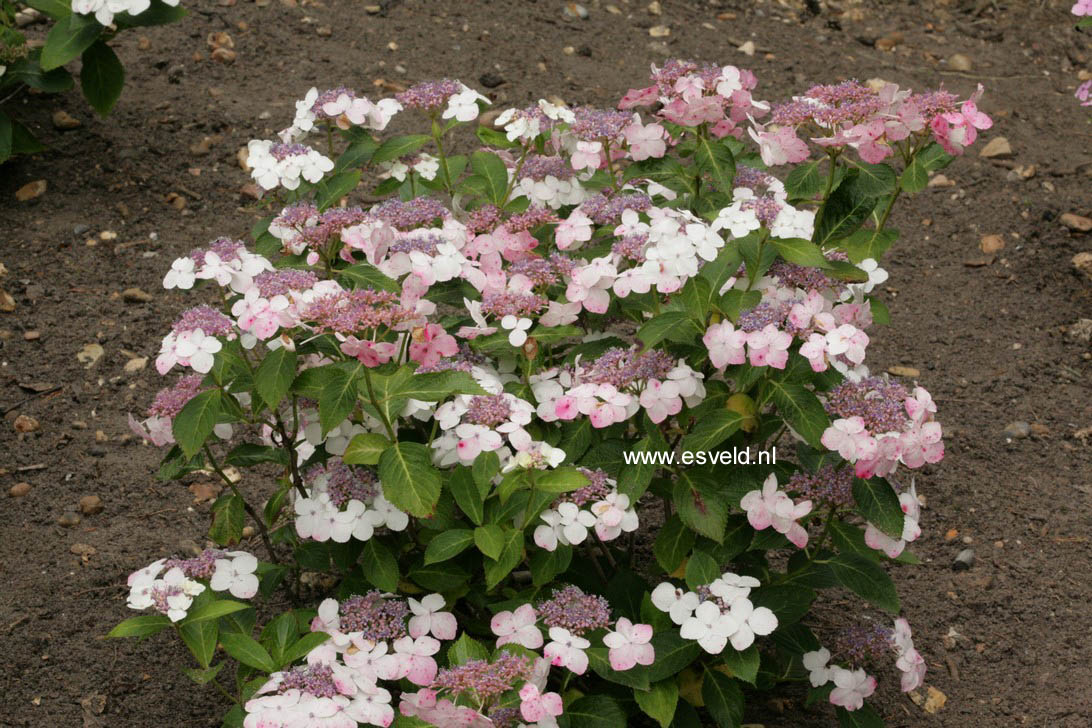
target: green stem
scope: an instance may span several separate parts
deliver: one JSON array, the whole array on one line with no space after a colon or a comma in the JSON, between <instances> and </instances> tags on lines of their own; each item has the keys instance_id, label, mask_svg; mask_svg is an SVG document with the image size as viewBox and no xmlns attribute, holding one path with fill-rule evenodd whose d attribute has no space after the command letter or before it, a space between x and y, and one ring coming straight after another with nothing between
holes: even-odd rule
<instances>
[{"instance_id":1,"label":"green stem","mask_svg":"<svg viewBox=\"0 0 1092 728\"><path fill-rule=\"evenodd\" d=\"M440 165L445 188L450 195L454 192L452 183L446 154L443 146L442 139L442 131L438 133L434 133L434 140L438 150Z\"/></svg>"},{"instance_id":2,"label":"green stem","mask_svg":"<svg viewBox=\"0 0 1092 728\"><path fill-rule=\"evenodd\" d=\"M523 147L521 155L518 161L512 176L508 183L504 197L498 207L503 208L508 202L515 185L532 145L529 144Z\"/></svg>"},{"instance_id":3,"label":"green stem","mask_svg":"<svg viewBox=\"0 0 1092 728\"><path fill-rule=\"evenodd\" d=\"M242 502L244 509L256 523L263 542L272 562L279 564L279 560L273 548L265 522L252 506L243 496L235 484L226 474L218 464L209 446L205 444L203 448L213 470L231 490L234 495Z\"/></svg>"},{"instance_id":4,"label":"green stem","mask_svg":"<svg viewBox=\"0 0 1092 728\"><path fill-rule=\"evenodd\" d=\"M393 442L397 442L397 438L388 418L380 408L378 400L375 393L373 384L369 369L365 366L364 371L366 385L370 401L380 418L387 432L389 439Z\"/></svg>"}]
</instances>

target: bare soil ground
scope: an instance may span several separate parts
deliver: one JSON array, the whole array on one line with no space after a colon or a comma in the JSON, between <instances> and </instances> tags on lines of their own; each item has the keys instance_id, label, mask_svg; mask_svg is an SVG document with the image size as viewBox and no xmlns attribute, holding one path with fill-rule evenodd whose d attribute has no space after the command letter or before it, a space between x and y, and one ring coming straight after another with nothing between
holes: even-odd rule
<instances>
[{"instance_id":1,"label":"bare soil ground","mask_svg":"<svg viewBox=\"0 0 1092 728\"><path fill-rule=\"evenodd\" d=\"M575 103L609 105L669 55L750 66L760 77L759 97L775 100L815 83L878 77L919 89L940 84L966 96L980 78L988 90L980 106L997 120L987 137L1007 136L1015 156L999 161L969 155L944 172L954 185L932 187L900 208L887 297L895 325L878 331L870 356L873 367L912 366L938 401L949 444L944 463L918 476L918 491L928 498L918 552L925 563L897 574L904 608L930 668L926 682L948 698L943 708L929 714L886 681L879 706L890 726L1041 726L1080 728L1092 725L1090 534L1092 519L1090 344L1069 332L1079 318L1092 318L1092 286L1069 262L1076 253L1092 250L1092 239L1060 224L1061 213L1092 213L1092 125L1072 97L1078 69L1092 66L1089 37L1074 32L1069 0L869 2L661 1L662 15L650 15L644 0L586 1L587 20L566 20L561 0L474 2L388 2L372 15L356 0L186 3L191 15L179 25L123 35L115 44L129 74L124 95L111 118L95 118L76 92L56 97L24 96L8 105L51 146L48 152L0 168L0 261L11 271L0 283L15 299L15 311L0 314L0 596L0 726L216 726L221 707L217 694L194 687L178 670L184 648L166 639L115 642L99 639L126 614L124 580L129 571L202 540L208 513L183 483L160 484L154 479L159 453L129 437L125 413L142 411L159 384L152 367L130 374L122 369L132 357L155 357L159 340L184 300L158 285L171 259L221 234L244 238L256 211L240 190L249 181L234 160L237 149L286 125L307 88L348 85L378 97L386 84L453 76L488 92L496 103L521 105L548 94ZM833 725L828 706L804 711L795 693L784 701L756 704L746 719L770 726ZM238 58L230 65L210 61L207 35L229 32ZM86 495L99 495L105 508L66 528L57 522ZM15 190L37 178L48 181L48 191L29 203L16 203ZM984 234L1002 235L1006 246L986 265L978 243ZM49 116L60 108L84 122L75 131L56 131ZM952 559L963 547L976 550L974 568L954 573ZM19 414L39 419L41 430L18 436L12 423ZM100 344L104 354L90 365L76 358L86 344ZM1028 437L1009 438L1003 429L1017 420L1033 426ZM148 302L128 302L119 293L130 286L152 293ZM956 52L970 59L972 71L953 71ZM9 487L29 482L29 495L8 498ZM670 37L650 38L653 25L668 25ZM171 193L187 198L181 211L165 201ZM748 39L758 48L752 58L736 49ZM1032 165L1036 174L1027 179L1011 170Z\"/></svg>"}]
</instances>

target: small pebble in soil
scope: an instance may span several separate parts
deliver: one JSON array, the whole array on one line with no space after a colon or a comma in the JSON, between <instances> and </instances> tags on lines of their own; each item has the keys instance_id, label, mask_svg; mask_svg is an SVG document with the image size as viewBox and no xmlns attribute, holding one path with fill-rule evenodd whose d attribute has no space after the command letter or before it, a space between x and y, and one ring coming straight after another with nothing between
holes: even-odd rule
<instances>
[{"instance_id":1,"label":"small pebble in soil","mask_svg":"<svg viewBox=\"0 0 1092 728\"><path fill-rule=\"evenodd\" d=\"M30 492L31 488L30 484L26 482L20 482L12 486L9 490L9 496L12 497L17 498L25 496Z\"/></svg>"},{"instance_id":2,"label":"small pebble in soil","mask_svg":"<svg viewBox=\"0 0 1092 728\"><path fill-rule=\"evenodd\" d=\"M17 433L24 434L33 432L40 429L40 423L34 418L27 415L18 415L14 421L14 428Z\"/></svg>"},{"instance_id":3,"label":"small pebble in soil","mask_svg":"<svg viewBox=\"0 0 1092 728\"><path fill-rule=\"evenodd\" d=\"M122 297L124 301L132 303L143 303L153 301L153 296L149 293L137 287L126 288L122 293Z\"/></svg>"},{"instance_id":4,"label":"small pebble in soil","mask_svg":"<svg viewBox=\"0 0 1092 728\"><path fill-rule=\"evenodd\" d=\"M1026 422L1018 421L1007 424L1003 432L1008 439L1022 439L1028 437L1031 431L1030 425Z\"/></svg>"},{"instance_id":5,"label":"small pebble in soil","mask_svg":"<svg viewBox=\"0 0 1092 728\"><path fill-rule=\"evenodd\" d=\"M57 524L63 527L70 528L79 524L82 519L77 513L70 511L65 513L57 520Z\"/></svg>"},{"instance_id":6,"label":"small pebble in soil","mask_svg":"<svg viewBox=\"0 0 1092 728\"><path fill-rule=\"evenodd\" d=\"M58 110L52 114L52 121L55 128L59 130L68 130L75 129L81 126L82 122L78 119L72 116L67 112L63 110Z\"/></svg>"},{"instance_id":7,"label":"small pebble in soil","mask_svg":"<svg viewBox=\"0 0 1092 728\"><path fill-rule=\"evenodd\" d=\"M956 571L961 571L970 569L974 564L976 559L974 550L968 548L959 552L952 564L952 569Z\"/></svg>"},{"instance_id":8,"label":"small pebble in soil","mask_svg":"<svg viewBox=\"0 0 1092 728\"><path fill-rule=\"evenodd\" d=\"M88 449L89 454L94 457L104 457L106 454L106 448L99 446L93 446Z\"/></svg>"},{"instance_id":9,"label":"small pebble in soil","mask_svg":"<svg viewBox=\"0 0 1092 728\"><path fill-rule=\"evenodd\" d=\"M79 509L83 515L94 515L100 513L104 508L103 503L100 497L96 495L89 495L81 498L79 502Z\"/></svg>"}]
</instances>

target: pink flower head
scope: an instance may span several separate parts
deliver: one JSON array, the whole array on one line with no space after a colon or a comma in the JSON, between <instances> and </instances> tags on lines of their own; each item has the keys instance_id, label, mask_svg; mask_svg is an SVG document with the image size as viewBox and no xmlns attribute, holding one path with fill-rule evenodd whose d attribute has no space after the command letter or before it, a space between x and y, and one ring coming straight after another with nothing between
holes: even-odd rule
<instances>
[{"instance_id":1,"label":"pink flower head","mask_svg":"<svg viewBox=\"0 0 1092 728\"><path fill-rule=\"evenodd\" d=\"M397 354L397 345L387 342L374 342L367 340L360 340L353 336L348 336L340 345L341 351L347 355L356 358L369 368L373 368L386 363Z\"/></svg>"},{"instance_id":2,"label":"pink flower head","mask_svg":"<svg viewBox=\"0 0 1092 728\"><path fill-rule=\"evenodd\" d=\"M836 686L829 696L829 700L831 704L842 707L849 711L857 710L863 706L864 699L872 695L877 685L877 681L874 677L867 675L863 669L852 671L836 666L831 666L830 671L831 676Z\"/></svg>"},{"instance_id":3,"label":"pink flower head","mask_svg":"<svg viewBox=\"0 0 1092 728\"><path fill-rule=\"evenodd\" d=\"M764 163L769 166L775 166L790 163L794 164L805 161L809 154L808 145L797 137L792 127L784 126L779 128L775 131L765 131L763 126L757 126L748 130L752 138L760 147L760 154Z\"/></svg>"},{"instance_id":4,"label":"pink flower head","mask_svg":"<svg viewBox=\"0 0 1092 728\"><path fill-rule=\"evenodd\" d=\"M655 656L654 648L650 643L653 633L652 626L645 624L635 624L623 617L618 620L616 627L616 631L610 632L603 637L603 644L609 648L608 656L612 669L619 671L626 671L639 664L645 666L653 664Z\"/></svg>"},{"instance_id":5,"label":"pink flower head","mask_svg":"<svg viewBox=\"0 0 1092 728\"><path fill-rule=\"evenodd\" d=\"M658 100L659 94L658 87L654 85L649 87L641 89L630 89L622 98L617 105L620 110L626 110L638 106L649 106L653 104Z\"/></svg>"},{"instance_id":6,"label":"pink flower head","mask_svg":"<svg viewBox=\"0 0 1092 728\"><path fill-rule=\"evenodd\" d=\"M829 449L838 452L846 461L855 462L859 459L867 459L873 456L877 449L876 440L866 431L864 419L858 415L847 419L838 419L833 422L831 427L827 428L821 438L822 444Z\"/></svg>"},{"instance_id":7,"label":"pink flower head","mask_svg":"<svg viewBox=\"0 0 1092 728\"><path fill-rule=\"evenodd\" d=\"M757 530L763 530L771 526L778 532L783 534L799 548L804 548L809 540L807 530L796 521L810 513L813 508L809 499L797 504L783 491L779 491L776 475L771 473L764 482L762 489L748 492L741 500L741 507L746 511L749 523Z\"/></svg>"},{"instance_id":8,"label":"pink flower head","mask_svg":"<svg viewBox=\"0 0 1092 728\"><path fill-rule=\"evenodd\" d=\"M454 640L457 630L457 624L455 616L449 612L441 611L445 605L444 597L439 594L429 594L419 601L413 598L408 598L408 605L413 616L409 619L408 630L411 637L417 638L430 633L439 640Z\"/></svg>"},{"instance_id":9,"label":"pink flower head","mask_svg":"<svg viewBox=\"0 0 1092 728\"><path fill-rule=\"evenodd\" d=\"M573 634L569 630L559 627L550 627L549 634L551 641L544 647L543 656L550 661L552 665L564 667L577 675L581 675L586 671L588 664L588 658L585 650L590 647L590 642L586 639Z\"/></svg>"},{"instance_id":10,"label":"pink flower head","mask_svg":"<svg viewBox=\"0 0 1092 728\"><path fill-rule=\"evenodd\" d=\"M498 636L496 647L511 643L520 645L529 649L538 649L543 645L544 641L541 631L536 625L537 617L534 607L530 604L525 604L512 611L503 611L495 614L490 623L491 630Z\"/></svg>"},{"instance_id":11,"label":"pink flower head","mask_svg":"<svg viewBox=\"0 0 1092 728\"><path fill-rule=\"evenodd\" d=\"M430 367L438 363L442 357L452 356L458 352L458 345L454 337L446 333L442 326L430 323L423 327L414 330L413 339L409 347L410 358L423 366Z\"/></svg>"},{"instance_id":12,"label":"pink flower head","mask_svg":"<svg viewBox=\"0 0 1092 728\"><path fill-rule=\"evenodd\" d=\"M930 125L935 139L949 155L959 155L963 153L964 148L974 143L977 137L977 131L992 128L992 120L985 114L978 111L976 102L983 92L981 83L973 96L961 105L960 111L940 114L933 119Z\"/></svg>"},{"instance_id":13,"label":"pink flower head","mask_svg":"<svg viewBox=\"0 0 1092 728\"><path fill-rule=\"evenodd\" d=\"M664 128L657 124L650 124L646 126L642 126L639 121L635 121L623 128L622 133L628 145L630 157L635 161L641 161L646 159L663 157L666 151L665 132Z\"/></svg>"},{"instance_id":14,"label":"pink flower head","mask_svg":"<svg viewBox=\"0 0 1092 728\"><path fill-rule=\"evenodd\" d=\"M531 722L536 722L551 718L555 718L563 713L563 704L560 694L553 692L542 693L535 684L528 682L519 690L520 703L520 713L524 720Z\"/></svg>"},{"instance_id":15,"label":"pink flower head","mask_svg":"<svg viewBox=\"0 0 1092 728\"><path fill-rule=\"evenodd\" d=\"M768 366L778 369L784 369L787 363L788 355L788 349L792 342L793 338L791 334L778 330L773 323L766 325L763 329L751 332L747 336L748 358L752 366Z\"/></svg>"},{"instance_id":16,"label":"pink flower head","mask_svg":"<svg viewBox=\"0 0 1092 728\"><path fill-rule=\"evenodd\" d=\"M568 217L557 225L555 232L555 242L558 250L566 250L578 248L585 242L591 239L593 222L590 218L577 208Z\"/></svg>"},{"instance_id":17,"label":"pink flower head","mask_svg":"<svg viewBox=\"0 0 1092 728\"><path fill-rule=\"evenodd\" d=\"M571 157L570 162L574 170L579 171L584 169L588 169L593 171L599 169L603 162L603 147L602 142L596 141L578 141L576 145L576 150Z\"/></svg>"},{"instance_id":18,"label":"pink flower head","mask_svg":"<svg viewBox=\"0 0 1092 728\"><path fill-rule=\"evenodd\" d=\"M430 684L436 676L439 668L433 656L440 650L440 641L426 635L416 638L406 636L393 642L394 653L393 657L396 661L397 667L397 677L388 679L400 679L404 677L416 685L425 686Z\"/></svg>"},{"instance_id":19,"label":"pink flower head","mask_svg":"<svg viewBox=\"0 0 1092 728\"><path fill-rule=\"evenodd\" d=\"M645 409L653 423L659 424L668 417L680 413L683 404L678 384L672 381L661 382L656 379L649 379L641 394L639 401L641 406Z\"/></svg>"},{"instance_id":20,"label":"pink flower head","mask_svg":"<svg viewBox=\"0 0 1092 728\"><path fill-rule=\"evenodd\" d=\"M724 321L709 327L703 337L703 342L709 351L710 361L715 368L719 369L731 364L736 365L744 363L746 359L745 348L748 338L747 333L740 330L736 330L731 322Z\"/></svg>"},{"instance_id":21,"label":"pink flower head","mask_svg":"<svg viewBox=\"0 0 1092 728\"><path fill-rule=\"evenodd\" d=\"M808 360L813 371L818 372L824 371L828 368L828 364L826 354L826 339L822 334L816 333L812 333L806 342L801 345L799 352L802 356Z\"/></svg>"}]
</instances>

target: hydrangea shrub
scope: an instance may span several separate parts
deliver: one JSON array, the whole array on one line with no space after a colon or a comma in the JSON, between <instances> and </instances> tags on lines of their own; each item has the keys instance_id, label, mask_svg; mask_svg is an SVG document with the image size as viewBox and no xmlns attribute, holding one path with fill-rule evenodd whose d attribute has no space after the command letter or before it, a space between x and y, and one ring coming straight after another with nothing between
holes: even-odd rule
<instances>
[{"instance_id":1,"label":"hydrangea shrub","mask_svg":"<svg viewBox=\"0 0 1092 728\"><path fill-rule=\"evenodd\" d=\"M917 562L907 548L922 533L914 472L944 456L935 403L923 387L870 373L865 362L870 338L889 315L875 289L888 278L879 261L898 236L887 224L896 200L921 188L992 123L971 98L849 82L813 88L781 104L759 101L755 75L733 67L670 61L611 110L539 104L502 111L495 128L474 124L487 99L457 81L426 82L376 103L345 88L307 93L280 139L251 141L249 164L274 213L252 229L253 245L223 237L171 263L166 289L206 289L208 302L182 312L162 341L159 374L182 373L131 426L145 439L168 450L159 474L166 481L203 469L219 476L227 488L212 506L211 548L197 557L161 559L131 576L129 607L150 612L121 622L112 636L145 636L173 629L193 654L192 679L218 687L232 702L226 726L514 726L741 725L749 696L800 682L809 700L831 702L844 725L883 725L866 701L877 688L876 673L895 667L905 692L922 685L926 663L914 644L888 569ZM857 605L842 633L808 616L826 589ZM426 133L393 136L384 132L396 113L421 124ZM366 209L350 204L366 178L382 201ZM258 555L238 549L249 521Z\"/></svg>"},{"instance_id":2,"label":"hydrangea shrub","mask_svg":"<svg viewBox=\"0 0 1092 728\"><path fill-rule=\"evenodd\" d=\"M124 85L124 66L108 43L120 31L136 27L168 24L181 19L186 13L177 0L61 0L26 0L24 4L49 17L54 22L41 49L29 49L25 36L17 30L14 21L18 5L10 0L0 0L0 98L8 98L23 85L47 93L59 93L71 89L74 83L72 76L64 67L70 61L81 58L80 84L82 93L92 107L102 115L108 114L119 98ZM0 110L0 163L17 154L28 154L40 151L44 148L24 125Z\"/></svg>"}]
</instances>

